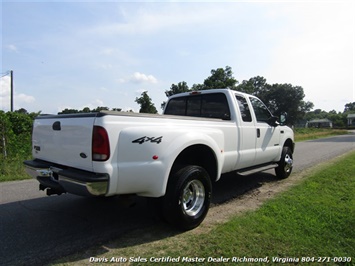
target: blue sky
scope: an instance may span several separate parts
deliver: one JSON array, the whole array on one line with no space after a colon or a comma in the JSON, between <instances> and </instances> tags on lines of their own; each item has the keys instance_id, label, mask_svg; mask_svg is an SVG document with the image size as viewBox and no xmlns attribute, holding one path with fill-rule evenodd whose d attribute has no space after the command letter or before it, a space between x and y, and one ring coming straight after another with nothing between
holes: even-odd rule
<instances>
[{"instance_id":1,"label":"blue sky","mask_svg":"<svg viewBox=\"0 0 355 266\"><path fill-rule=\"evenodd\" d=\"M306 95L305 100L312 101L317 109L343 111L345 103L355 102L354 73L355 6L353 1L211 1L104 1L1 1L2 25L1 73L14 70L15 109L24 108L31 112L56 113L66 108L81 109L85 107L93 108L100 106L138 111L139 107L134 100L147 90L157 109L166 98L164 92L170 88L171 84L186 81L190 87L194 84L201 83L209 76L211 70L231 65L235 78L240 82L259 75L265 77L268 83L287 83L303 87ZM10 81L7 75L1 78L0 110L9 110Z\"/></svg>"}]
</instances>

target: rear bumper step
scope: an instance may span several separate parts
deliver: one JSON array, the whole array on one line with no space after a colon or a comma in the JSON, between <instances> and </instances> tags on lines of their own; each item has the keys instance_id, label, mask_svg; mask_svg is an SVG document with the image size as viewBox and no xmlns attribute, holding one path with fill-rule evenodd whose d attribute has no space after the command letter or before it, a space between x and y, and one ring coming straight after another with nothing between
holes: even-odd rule
<instances>
[{"instance_id":1,"label":"rear bumper step","mask_svg":"<svg viewBox=\"0 0 355 266\"><path fill-rule=\"evenodd\" d=\"M26 168L26 172L31 176L39 181L41 190L47 189L47 195L56 194L69 193L84 196L102 196L107 193L109 185L109 178L108 174L96 173L75 169L64 169L64 167L51 163L35 159L36 160L23 161Z\"/></svg>"}]
</instances>

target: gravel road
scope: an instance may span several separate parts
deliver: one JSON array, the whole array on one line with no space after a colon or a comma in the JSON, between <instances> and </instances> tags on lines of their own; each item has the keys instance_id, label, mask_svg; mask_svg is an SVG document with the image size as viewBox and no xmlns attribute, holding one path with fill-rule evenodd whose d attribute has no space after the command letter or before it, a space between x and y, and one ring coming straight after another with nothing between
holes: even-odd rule
<instances>
[{"instance_id":1,"label":"gravel road","mask_svg":"<svg viewBox=\"0 0 355 266\"><path fill-rule=\"evenodd\" d=\"M144 198L122 198L116 197L105 199L91 199L70 195L53 196L47 197L44 192L38 190L38 183L34 180L27 180L23 181L0 183L0 265L44 265L62 257L75 253L84 251L93 246L98 245L119 237L133 230L145 228L161 222L157 220L151 207ZM232 173L225 175L213 188L212 207L207 217L207 221L213 217L222 220L228 213L236 211L234 207L230 209L229 204L242 205L246 208L254 208L242 200L231 202L246 195L257 198L256 194L260 194L262 190L269 189L270 184L275 188L279 184L271 171L244 177ZM294 174L296 175L320 163L336 157L355 149L355 131L347 135L339 136L316 140L297 143L294 155ZM219 217L218 213L225 214ZM288 180L293 180L291 175Z\"/></svg>"}]
</instances>

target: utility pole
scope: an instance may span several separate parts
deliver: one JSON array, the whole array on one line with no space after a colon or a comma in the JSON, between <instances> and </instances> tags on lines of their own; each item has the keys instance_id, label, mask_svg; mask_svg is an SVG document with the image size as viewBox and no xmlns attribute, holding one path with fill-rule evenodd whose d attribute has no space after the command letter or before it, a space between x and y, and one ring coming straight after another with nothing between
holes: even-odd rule
<instances>
[{"instance_id":1,"label":"utility pole","mask_svg":"<svg viewBox=\"0 0 355 266\"><path fill-rule=\"evenodd\" d=\"M13 69L12 71L11 69L10 74L11 82L10 80L11 93L10 98L11 96L11 112L13 112L14 106L13 91Z\"/></svg>"}]
</instances>

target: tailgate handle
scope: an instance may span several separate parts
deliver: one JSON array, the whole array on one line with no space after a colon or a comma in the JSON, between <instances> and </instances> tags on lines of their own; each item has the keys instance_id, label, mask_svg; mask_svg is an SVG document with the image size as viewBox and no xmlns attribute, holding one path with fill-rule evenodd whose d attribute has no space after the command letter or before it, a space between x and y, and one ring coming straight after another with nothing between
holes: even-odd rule
<instances>
[{"instance_id":1,"label":"tailgate handle","mask_svg":"<svg viewBox=\"0 0 355 266\"><path fill-rule=\"evenodd\" d=\"M53 130L60 131L61 129L61 125L60 121L57 121L53 123L52 128Z\"/></svg>"}]
</instances>

